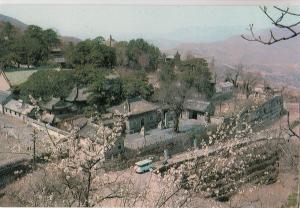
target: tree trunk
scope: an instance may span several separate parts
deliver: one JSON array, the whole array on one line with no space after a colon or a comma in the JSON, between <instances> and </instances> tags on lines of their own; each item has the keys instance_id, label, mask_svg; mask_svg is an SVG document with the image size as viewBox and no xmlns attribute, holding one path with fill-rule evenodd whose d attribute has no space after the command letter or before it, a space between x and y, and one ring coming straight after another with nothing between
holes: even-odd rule
<instances>
[{"instance_id":1,"label":"tree trunk","mask_svg":"<svg viewBox=\"0 0 300 208\"><path fill-rule=\"evenodd\" d=\"M91 178L91 173L89 170L88 175L88 180L87 189L85 195L85 207L89 207L90 203L89 205L89 196L90 192Z\"/></svg>"},{"instance_id":2,"label":"tree trunk","mask_svg":"<svg viewBox=\"0 0 300 208\"><path fill-rule=\"evenodd\" d=\"M37 135L33 135L33 169L36 169L36 136ZM33 133L35 134L35 132Z\"/></svg>"},{"instance_id":3,"label":"tree trunk","mask_svg":"<svg viewBox=\"0 0 300 208\"><path fill-rule=\"evenodd\" d=\"M248 91L246 93L246 98L248 99L249 98L251 93Z\"/></svg>"},{"instance_id":4,"label":"tree trunk","mask_svg":"<svg viewBox=\"0 0 300 208\"><path fill-rule=\"evenodd\" d=\"M179 121L180 113L178 116L176 113L175 117L176 115L174 125L174 132L178 133L179 131Z\"/></svg>"}]
</instances>

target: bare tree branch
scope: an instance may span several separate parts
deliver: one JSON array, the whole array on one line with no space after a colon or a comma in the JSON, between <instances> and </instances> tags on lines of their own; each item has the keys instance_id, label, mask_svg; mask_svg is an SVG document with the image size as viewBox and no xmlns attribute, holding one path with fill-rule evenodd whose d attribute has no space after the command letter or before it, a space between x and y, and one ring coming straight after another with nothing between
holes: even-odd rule
<instances>
[{"instance_id":1,"label":"bare tree branch","mask_svg":"<svg viewBox=\"0 0 300 208\"><path fill-rule=\"evenodd\" d=\"M256 36L254 32L254 25L252 24L249 25L249 29L251 34L250 37L246 37L245 35L241 35L242 38L248 41L252 41L259 42L266 45L270 45L280 41L287 40L295 37L299 35L300 31L298 31L294 28L298 25L300 25L300 21L296 21L295 23L291 24L286 24L282 23L283 20L289 16L300 16L300 14L295 13L290 11L289 6L285 9L275 6L273 6L273 8L281 13L281 14L277 19L273 18L269 12L267 6L262 6L264 7L259 7L260 9L275 27L288 30L291 34L281 37L275 37L273 30L270 30L270 36L268 40L263 40L260 36Z\"/></svg>"},{"instance_id":2,"label":"bare tree branch","mask_svg":"<svg viewBox=\"0 0 300 208\"><path fill-rule=\"evenodd\" d=\"M294 136L298 138L299 140L300 138L300 136L294 131L292 126L291 126L290 122L289 111L287 114L288 130L292 133L288 135L293 136Z\"/></svg>"},{"instance_id":3,"label":"bare tree branch","mask_svg":"<svg viewBox=\"0 0 300 208\"><path fill-rule=\"evenodd\" d=\"M274 8L282 12L285 12L290 15L295 16L300 16L300 14L294 13L289 11L289 10L288 6L286 10L285 8L285 10L277 6L273 6Z\"/></svg>"}]
</instances>

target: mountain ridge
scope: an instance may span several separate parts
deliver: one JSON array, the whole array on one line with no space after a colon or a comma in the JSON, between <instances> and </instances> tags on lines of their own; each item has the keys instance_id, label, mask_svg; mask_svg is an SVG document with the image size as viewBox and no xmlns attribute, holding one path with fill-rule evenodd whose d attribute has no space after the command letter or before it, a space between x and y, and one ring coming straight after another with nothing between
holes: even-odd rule
<instances>
[{"instance_id":1,"label":"mountain ridge","mask_svg":"<svg viewBox=\"0 0 300 208\"><path fill-rule=\"evenodd\" d=\"M12 17L7 16L2 14L0 14L0 29L4 22L8 22L12 24L14 26L22 31L27 30L25 29L29 26L27 24L19 20ZM76 44L82 40L76 37L70 36L63 36L59 35L60 39L65 43L71 42Z\"/></svg>"},{"instance_id":2,"label":"mountain ridge","mask_svg":"<svg viewBox=\"0 0 300 208\"><path fill-rule=\"evenodd\" d=\"M168 54L176 53L177 49L184 57L189 53L195 56L204 57L214 57L217 61L232 64L291 64L300 64L300 58L298 54L300 54L300 37L296 37L289 40L279 42L275 44L271 45L266 45L256 42L251 42L244 39L240 36L236 35L221 41L212 42L208 43L184 43L180 44L174 48L168 49L164 49L163 51ZM267 29L259 33L263 38L267 38L269 30ZM279 36L286 35L286 33L275 29L275 34Z\"/></svg>"},{"instance_id":3,"label":"mountain ridge","mask_svg":"<svg viewBox=\"0 0 300 208\"><path fill-rule=\"evenodd\" d=\"M14 26L22 30L22 31L26 29L28 25L21 21L12 17L7 16L2 14L0 14L0 21L3 22L9 22Z\"/></svg>"}]
</instances>

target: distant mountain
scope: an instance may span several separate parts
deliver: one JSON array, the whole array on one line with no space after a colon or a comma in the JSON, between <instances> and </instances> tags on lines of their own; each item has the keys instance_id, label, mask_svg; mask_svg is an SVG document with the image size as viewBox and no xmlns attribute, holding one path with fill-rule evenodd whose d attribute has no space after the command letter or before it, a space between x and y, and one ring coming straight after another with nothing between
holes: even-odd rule
<instances>
[{"instance_id":1,"label":"distant mountain","mask_svg":"<svg viewBox=\"0 0 300 208\"><path fill-rule=\"evenodd\" d=\"M250 42L245 40L239 36L234 36L223 41L214 42L210 43L183 43L172 49L164 50L168 53L174 53L178 50L184 57L188 54L192 54L196 56L203 57L213 57L219 62L230 64L273 64L300 64L300 37L296 37L292 39L284 41L271 45L264 45L260 43L254 42ZM284 32L275 29L275 33L278 37L286 35L286 31ZM268 30L264 30L259 33L262 37L268 37Z\"/></svg>"},{"instance_id":2,"label":"distant mountain","mask_svg":"<svg viewBox=\"0 0 300 208\"><path fill-rule=\"evenodd\" d=\"M178 49L184 59L188 54L209 59L213 58L220 71L224 71L229 69L224 65L229 65L234 66L238 64L243 64L245 70L251 71L259 74L270 81L282 84L294 86L300 88L300 37L297 37L271 45L266 45L256 42L250 42L245 40L239 36L234 36L222 41L207 43L183 43L172 49L162 50L167 54L175 54ZM290 35L289 31L274 29L275 36L280 37ZM260 35L263 39L269 37L269 30L263 30L256 34ZM296 29L299 31L300 27Z\"/></svg>"},{"instance_id":3,"label":"distant mountain","mask_svg":"<svg viewBox=\"0 0 300 208\"><path fill-rule=\"evenodd\" d=\"M163 39L150 39L146 41L156 46L162 50L166 50L172 48L174 48L183 43L178 41L173 40Z\"/></svg>"},{"instance_id":4,"label":"distant mountain","mask_svg":"<svg viewBox=\"0 0 300 208\"><path fill-rule=\"evenodd\" d=\"M27 28L27 25L24 23L14 18L0 14L0 22L9 22L16 27L23 31L24 30Z\"/></svg>"},{"instance_id":5,"label":"distant mountain","mask_svg":"<svg viewBox=\"0 0 300 208\"><path fill-rule=\"evenodd\" d=\"M19 20L16 19L11 17L0 14L0 30L4 23L5 22L9 22L14 26L20 30L23 31L28 27L28 25ZM61 39L63 43L66 43L71 42L75 44L76 44L82 40L80 39L75 37L67 36L60 36Z\"/></svg>"},{"instance_id":6,"label":"distant mountain","mask_svg":"<svg viewBox=\"0 0 300 208\"><path fill-rule=\"evenodd\" d=\"M83 40L80 39L75 37L69 36L60 36L60 38L63 43L66 43L73 42L71 43L76 44L80 42L81 41Z\"/></svg>"},{"instance_id":7,"label":"distant mountain","mask_svg":"<svg viewBox=\"0 0 300 208\"><path fill-rule=\"evenodd\" d=\"M238 25L234 26L210 26L204 25L202 26L196 26L183 28L179 28L167 34L167 37L172 37L172 39L177 40L188 40L191 42L201 42L206 43L214 41L219 41L237 34L238 34L245 29Z\"/></svg>"}]
</instances>

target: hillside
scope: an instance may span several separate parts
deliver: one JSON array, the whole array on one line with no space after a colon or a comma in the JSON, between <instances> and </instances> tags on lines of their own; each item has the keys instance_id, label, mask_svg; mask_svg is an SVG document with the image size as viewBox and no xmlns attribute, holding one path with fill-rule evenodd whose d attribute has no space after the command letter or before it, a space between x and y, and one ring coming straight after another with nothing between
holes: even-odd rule
<instances>
[{"instance_id":1,"label":"hillside","mask_svg":"<svg viewBox=\"0 0 300 208\"><path fill-rule=\"evenodd\" d=\"M4 22L9 22L14 26L21 31L27 30L26 29L28 25L19 20L16 19L11 17L0 14L0 31L3 26ZM81 41L79 38L68 36L60 36L61 39L63 43L66 43L71 42L75 44L76 44Z\"/></svg>"},{"instance_id":2,"label":"hillside","mask_svg":"<svg viewBox=\"0 0 300 208\"><path fill-rule=\"evenodd\" d=\"M82 40L80 39L75 37L69 36L60 36L60 38L63 43L67 43L72 42L74 44L76 44L80 42Z\"/></svg>"},{"instance_id":3,"label":"hillside","mask_svg":"<svg viewBox=\"0 0 300 208\"><path fill-rule=\"evenodd\" d=\"M177 49L185 57L187 53L191 53L194 55L202 57L214 57L218 62L222 62L230 64L234 64L241 63L249 65L250 64L289 64L300 64L299 54L300 52L300 37L295 38L277 43L270 46L261 44L256 42L250 42L243 39L239 36L234 36L223 41L214 42L208 43L186 43L180 44L176 47L172 49L166 50L167 53L174 53ZM267 38L268 30L264 30L257 34ZM282 32L275 30L277 36L282 36L287 34L286 32Z\"/></svg>"},{"instance_id":4,"label":"hillside","mask_svg":"<svg viewBox=\"0 0 300 208\"><path fill-rule=\"evenodd\" d=\"M14 18L0 14L0 22L9 22L16 27L23 31L24 30L27 28L27 25L24 23Z\"/></svg>"},{"instance_id":5,"label":"hillside","mask_svg":"<svg viewBox=\"0 0 300 208\"><path fill-rule=\"evenodd\" d=\"M197 57L203 57L209 59L214 58L219 69L224 71L229 68L223 66L228 64L233 66L239 64L243 64L245 69L259 74L270 81L280 84L289 85L295 87L300 87L299 76L300 78L300 36L286 41L279 42L270 46L255 42L250 42L245 40L239 36L234 36L223 41L208 43L183 43L172 49L162 50L168 54L173 54L178 50L184 59L189 53ZM275 30L276 37L282 36L287 34L287 31L283 31ZM264 30L257 33L263 37L267 37L269 30Z\"/></svg>"}]
</instances>

